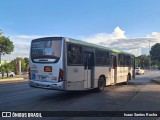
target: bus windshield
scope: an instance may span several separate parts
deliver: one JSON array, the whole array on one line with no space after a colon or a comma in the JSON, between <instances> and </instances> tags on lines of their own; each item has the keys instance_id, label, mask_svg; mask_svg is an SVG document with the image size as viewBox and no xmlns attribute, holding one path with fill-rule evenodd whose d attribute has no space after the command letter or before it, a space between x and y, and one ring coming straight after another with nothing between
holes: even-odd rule
<instances>
[{"instance_id":1,"label":"bus windshield","mask_svg":"<svg viewBox=\"0 0 160 120\"><path fill-rule=\"evenodd\" d=\"M45 38L41 39L33 40L31 46L31 58L33 62L55 62L59 60L61 55L61 52L62 40L54 39L54 41L51 37L50 39L46 38L46 39Z\"/></svg>"}]
</instances>

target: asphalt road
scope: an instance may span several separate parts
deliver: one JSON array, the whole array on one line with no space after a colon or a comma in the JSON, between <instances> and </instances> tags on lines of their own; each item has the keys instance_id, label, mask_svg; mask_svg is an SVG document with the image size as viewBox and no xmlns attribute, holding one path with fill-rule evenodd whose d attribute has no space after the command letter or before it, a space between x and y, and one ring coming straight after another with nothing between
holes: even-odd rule
<instances>
[{"instance_id":1,"label":"asphalt road","mask_svg":"<svg viewBox=\"0 0 160 120\"><path fill-rule=\"evenodd\" d=\"M159 71L146 71L145 75L137 75L135 80L131 80L128 85L120 84L113 86L109 86L105 88L104 92L98 93L93 90L80 92L69 92L49 90L34 88L29 87L27 82L0 84L0 111L63 111L119 111L160 111L160 86L156 83L149 81L153 78L160 76ZM136 119L157 120L159 117L138 117L134 118L130 117L121 118L111 117L103 117L97 118L93 118L98 120L101 119L107 120L106 119L112 120L127 119ZM90 120L94 117L81 118L83 117L55 117L53 118L46 118L44 119L73 120L81 120L85 119ZM18 120L21 118L13 118ZM40 118L43 119L45 118Z\"/></svg>"}]
</instances>

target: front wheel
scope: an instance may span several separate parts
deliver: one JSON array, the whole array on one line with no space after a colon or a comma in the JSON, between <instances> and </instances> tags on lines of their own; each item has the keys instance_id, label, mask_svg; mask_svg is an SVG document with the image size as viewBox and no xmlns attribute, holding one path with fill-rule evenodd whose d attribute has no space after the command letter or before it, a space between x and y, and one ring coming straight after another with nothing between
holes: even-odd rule
<instances>
[{"instance_id":1,"label":"front wheel","mask_svg":"<svg viewBox=\"0 0 160 120\"><path fill-rule=\"evenodd\" d=\"M104 90L105 85L105 81L104 77L100 77L98 83L98 89L97 87L98 91L99 92L100 92Z\"/></svg>"}]
</instances>

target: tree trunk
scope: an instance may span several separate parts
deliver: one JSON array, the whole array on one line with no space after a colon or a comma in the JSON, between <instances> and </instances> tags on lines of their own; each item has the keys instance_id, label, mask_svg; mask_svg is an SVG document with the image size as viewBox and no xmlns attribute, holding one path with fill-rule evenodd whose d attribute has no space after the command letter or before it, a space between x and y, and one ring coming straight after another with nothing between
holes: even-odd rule
<instances>
[{"instance_id":1,"label":"tree trunk","mask_svg":"<svg viewBox=\"0 0 160 120\"><path fill-rule=\"evenodd\" d=\"M1 51L0 53L0 67L1 65Z\"/></svg>"},{"instance_id":2,"label":"tree trunk","mask_svg":"<svg viewBox=\"0 0 160 120\"><path fill-rule=\"evenodd\" d=\"M9 74L7 70L7 79L9 76Z\"/></svg>"},{"instance_id":3,"label":"tree trunk","mask_svg":"<svg viewBox=\"0 0 160 120\"><path fill-rule=\"evenodd\" d=\"M2 80L4 77L4 72L2 70Z\"/></svg>"}]
</instances>

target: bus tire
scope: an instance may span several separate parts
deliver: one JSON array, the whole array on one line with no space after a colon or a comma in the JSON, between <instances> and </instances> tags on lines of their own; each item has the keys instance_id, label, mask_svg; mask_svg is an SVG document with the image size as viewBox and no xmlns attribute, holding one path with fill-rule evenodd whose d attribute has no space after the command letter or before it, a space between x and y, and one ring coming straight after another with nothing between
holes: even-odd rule
<instances>
[{"instance_id":1,"label":"bus tire","mask_svg":"<svg viewBox=\"0 0 160 120\"><path fill-rule=\"evenodd\" d=\"M127 81L131 80L131 74L129 72L127 76Z\"/></svg>"},{"instance_id":2,"label":"bus tire","mask_svg":"<svg viewBox=\"0 0 160 120\"><path fill-rule=\"evenodd\" d=\"M10 76L11 77L13 77L12 73Z\"/></svg>"},{"instance_id":3,"label":"bus tire","mask_svg":"<svg viewBox=\"0 0 160 120\"><path fill-rule=\"evenodd\" d=\"M127 76L127 81L125 83L127 86L130 79L131 81L131 76L129 72Z\"/></svg>"},{"instance_id":4,"label":"bus tire","mask_svg":"<svg viewBox=\"0 0 160 120\"><path fill-rule=\"evenodd\" d=\"M98 89L97 87L98 92L99 92L103 91L105 87L105 82L106 84L105 79L104 77L100 77L98 81Z\"/></svg>"}]
</instances>

